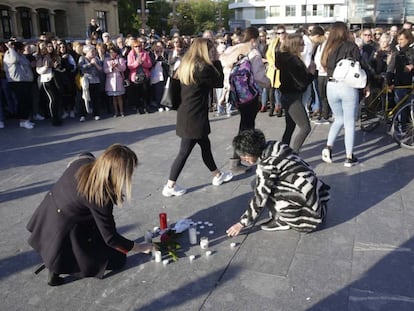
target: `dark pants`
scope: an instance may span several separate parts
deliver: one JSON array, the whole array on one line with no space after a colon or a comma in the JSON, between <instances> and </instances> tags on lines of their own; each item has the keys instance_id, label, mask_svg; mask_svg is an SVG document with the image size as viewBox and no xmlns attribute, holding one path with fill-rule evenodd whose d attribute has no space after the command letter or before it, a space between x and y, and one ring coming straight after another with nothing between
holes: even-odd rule
<instances>
[{"instance_id":1,"label":"dark pants","mask_svg":"<svg viewBox=\"0 0 414 311\"><path fill-rule=\"evenodd\" d=\"M259 96L249 103L242 105L241 104L238 108L240 115L239 134L243 131L249 129L254 129L255 127L255 121L256 117L261 105L259 100ZM239 158L239 154L238 156L235 151L232 157L236 159Z\"/></svg>"},{"instance_id":2,"label":"dark pants","mask_svg":"<svg viewBox=\"0 0 414 311\"><path fill-rule=\"evenodd\" d=\"M328 80L327 76L319 76L318 79L318 92L319 98L321 105L321 117L328 120L331 114L331 110L328 103L326 91L327 82Z\"/></svg>"},{"instance_id":3,"label":"dark pants","mask_svg":"<svg viewBox=\"0 0 414 311\"><path fill-rule=\"evenodd\" d=\"M16 99L17 103L17 117L22 120L28 120L31 114L32 110L32 82L9 82L10 89L12 93Z\"/></svg>"},{"instance_id":4,"label":"dark pants","mask_svg":"<svg viewBox=\"0 0 414 311\"><path fill-rule=\"evenodd\" d=\"M294 140L292 147L293 151L298 154L301 147L304 141L309 134L311 130L309 120L305 108L302 103L302 93L282 93L281 101L285 112L286 127L282 138L282 142L289 145L294 131L297 125L299 130Z\"/></svg>"},{"instance_id":5,"label":"dark pants","mask_svg":"<svg viewBox=\"0 0 414 311\"><path fill-rule=\"evenodd\" d=\"M93 111L93 115L95 116L99 116L101 112L101 96L100 98L101 92L101 88L100 83L95 83L97 84L89 84L90 105L91 105ZM80 105L81 109L80 114L82 116L86 116L87 112L86 110L85 103L83 103L84 104ZM83 99L81 100L84 102Z\"/></svg>"},{"instance_id":6,"label":"dark pants","mask_svg":"<svg viewBox=\"0 0 414 311\"><path fill-rule=\"evenodd\" d=\"M41 86L46 96L47 100L47 108L53 124L57 125L61 122L60 113L60 99L56 85L53 79L51 81L47 82L42 82L42 86Z\"/></svg>"},{"instance_id":7,"label":"dark pants","mask_svg":"<svg viewBox=\"0 0 414 311\"><path fill-rule=\"evenodd\" d=\"M174 161L170 171L169 180L176 181L184 166L190 154L196 143L200 145L202 154L203 161L210 171L213 172L217 169L211 150L211 144L209 139L210 138L206 137L201 139L195 139L181 138L180 150L175 160Z\"/></svg>"}]
</instances>

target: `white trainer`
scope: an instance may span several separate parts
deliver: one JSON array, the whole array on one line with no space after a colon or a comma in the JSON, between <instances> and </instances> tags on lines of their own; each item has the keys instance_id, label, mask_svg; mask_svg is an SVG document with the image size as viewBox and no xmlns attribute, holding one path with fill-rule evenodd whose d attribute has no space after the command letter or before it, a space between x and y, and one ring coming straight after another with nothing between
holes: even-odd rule
<instances>
[{"instance_id":1,"label":"white trainer","mask_svg":"<svg viewBox=\"0 0 414 311\"><path fill-rule=\"evenodd\" d=\"M164 186L162 191L162 195L166 197L176 196L180 196L185 194L187 190L186 189L181 187L176 184L172 188L167 185Z\"/></svg>"},{"instance_id":2,"label":"white trainer","mask_svg":"<svg viewBox=\"0 0 414 311\"><path fill-rule=\"evenodd\" d=\"M33 119L37 121L42 121L46 119L42 116L43 115L38 114L35 114L33 118Z\"/></svg>"},{"instance_id":3,"label":"white trainer","mask_svg":"<svg viewBox=\"0 0 414 311\"><path fill-rule=\"evenodd\" d=\"M20 125L21 128L32 129L34 128L34 124L27 120L25 121L21 121L19 125Z\"/></svg>"},{"instance_id":4,"label":"white trainer","mask_svg":"<svg viewBox=\"0 0 414 311\"><path fill-rule=\"evenodd\" d=\"M226 182L230 181L233 177L233 174L230 172L221 172L220 175L216 176L215 175L211 183L215 186L218 186L225 182Z\"/></svg>"},{"instance_id":5,"label":"white trainer","mask_svg":"<svg viewBox=\"0 0 414 311\"><path fill-rule=\"evenodd\" d=\"M0 121L0 129L3 129L5 126L3 121Z\"/></svg>"}]
</instances>

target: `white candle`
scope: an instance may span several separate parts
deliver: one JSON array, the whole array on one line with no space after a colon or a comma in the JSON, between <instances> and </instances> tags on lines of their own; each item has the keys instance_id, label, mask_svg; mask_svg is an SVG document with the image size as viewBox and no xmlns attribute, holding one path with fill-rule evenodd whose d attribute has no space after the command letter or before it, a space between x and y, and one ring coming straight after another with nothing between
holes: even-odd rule
<instances>
[{"instance_id":1,"label":"white candle","mask_svg":"<svg viewBox=\"0 0 414 311\"><path fill-rule=\"evenodd\" d=\"M155 251L155 262L161 262L162 256L161 251Z\"/></svg>"},{"instance_id":2,"label":"white candle","mask_svg":"<svg viewBox=\"0 0 414 311\"><path fill-rule=\"evenodd\" d=\"M209 245L209 241L207 237L201 237L200 240L200 247L203 249L207 249Z\"/></svg>"}]
</instances>

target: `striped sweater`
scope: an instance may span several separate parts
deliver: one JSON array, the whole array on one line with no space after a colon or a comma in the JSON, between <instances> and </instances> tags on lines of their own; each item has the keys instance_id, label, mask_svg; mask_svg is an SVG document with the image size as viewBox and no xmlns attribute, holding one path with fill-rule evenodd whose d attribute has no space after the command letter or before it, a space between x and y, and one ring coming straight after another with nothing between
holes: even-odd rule
<instances>
[{"instance_id":1,"label":"striped sweater","mask_svg":"<svg viewBox=\"0 0 414 311\"><path fill-rule=\"evenodd\" d=\"M288 145L273 141L269 141L265 149L262 153L257 162L256 181L254 192L254 196L251 200L248 208L241 217L240 222L246 226L259 216L260 212L263 207L268 207L270 211L277 211L275 217L288 224L292 228L299 231L308 232L313 231L322 222L326 212L326 204L330 197L329 192L330 187L317 178L315 173L309 164L296 155L292 153L292 149Z\"/></svg>"}]
</instances>

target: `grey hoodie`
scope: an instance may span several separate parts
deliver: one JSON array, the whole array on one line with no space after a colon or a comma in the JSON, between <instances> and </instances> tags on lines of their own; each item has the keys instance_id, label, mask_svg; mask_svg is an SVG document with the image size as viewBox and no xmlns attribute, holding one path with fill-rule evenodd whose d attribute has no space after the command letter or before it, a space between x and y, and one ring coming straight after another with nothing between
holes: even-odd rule
<instances>
[{"instance_id":1,"label":"grey hoodie","mask_svg":"<svg viewBox=\"0 0 414 311\"><path fill-rule=\"evenodd\" d=\"M9 48L6 52L3 59L4 65L4 69L8 82L33 82L33 74L30 62L25 56L16 52L13 48Z\"/></svg>"}]
</instances>

